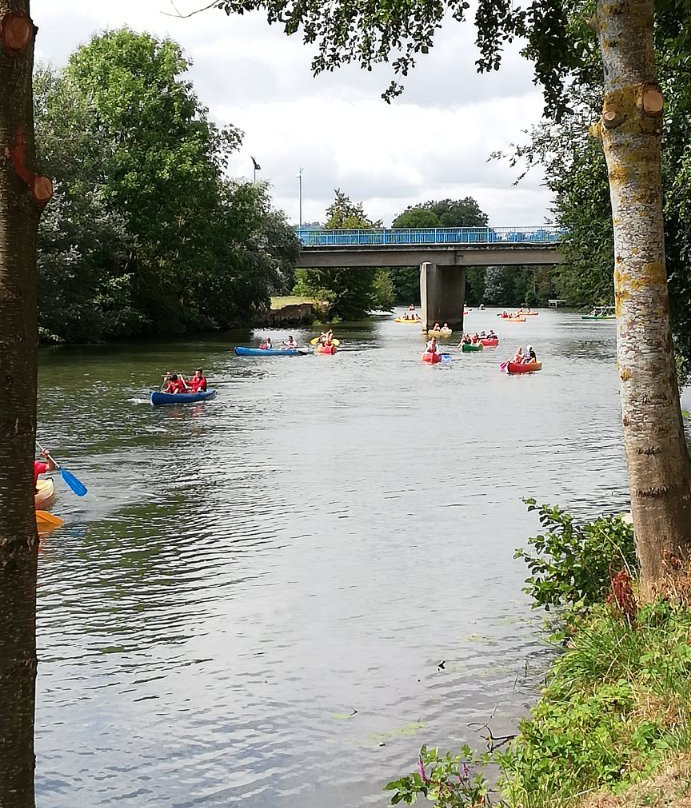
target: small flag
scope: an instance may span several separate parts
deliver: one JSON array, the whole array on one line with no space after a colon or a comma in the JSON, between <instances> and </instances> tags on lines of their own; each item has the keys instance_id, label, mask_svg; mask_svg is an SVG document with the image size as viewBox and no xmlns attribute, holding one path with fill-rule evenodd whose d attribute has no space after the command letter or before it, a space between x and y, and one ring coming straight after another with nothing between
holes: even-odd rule
<instances>
[{"instance_id":1,"label":"small flag","mask_svg":"<svg viewBox=\"0 0 691 808\"><path fill-rule=\"evenodd\" d=\"M255 170L261 170L261 167L255 159L254 157L251 157L253 163L254 169Z\"/></svg>"}]
</instances>

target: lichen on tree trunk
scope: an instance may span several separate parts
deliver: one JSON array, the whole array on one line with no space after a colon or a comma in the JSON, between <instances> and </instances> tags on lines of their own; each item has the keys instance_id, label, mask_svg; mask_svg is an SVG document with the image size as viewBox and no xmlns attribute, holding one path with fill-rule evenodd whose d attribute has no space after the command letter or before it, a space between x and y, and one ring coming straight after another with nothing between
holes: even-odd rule
<instances>
[{"instance_id":1,"label":"lichen on tree trunk","mask_svg":"<svg viewBox=\"0 0 691 808\"><path fill-rule=\"evenodd\" d=\"M36 232L40 210L36 197L33 140L32 83L34 27L29 18L29 0L0 0L0 243L0 808L34 808L34 756L33 739L36 665L35 621L37 541L33 501L33 460L36 413L36 365L37 343L36 304Z\"/></svg>"},{"instance_id":2,"label":"lichen on tree trunk","mask_svg":"<svg viewBox=\"0 0 691 808\"><path fill-rule=\"evenodd\" d=\"M685 442L673 352L665 265L660 156L663 100L656 79L653 45L654 0L598 0L596 22L605 75L605 97L599 129L608 167L613 220L615 257L614 277L617 318L617 356L625 446L631 493L632 514L643 580L655 584L681 558L688 557L691 547L691 464Z\"/></svg>"}]
</instances>

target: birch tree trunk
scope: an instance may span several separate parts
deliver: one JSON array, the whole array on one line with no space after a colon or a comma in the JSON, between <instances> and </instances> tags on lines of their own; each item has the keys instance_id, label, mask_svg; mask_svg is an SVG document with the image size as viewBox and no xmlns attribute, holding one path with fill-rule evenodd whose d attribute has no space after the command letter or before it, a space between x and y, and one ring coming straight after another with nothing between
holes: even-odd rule
<instances>
[{"instance_id":1,"label":"birch tree trunk","mask_svg":"<svg viewBox=\"0 0 691 808\"><path fill-rule=\"evenodd\" d=\"M33 739L36 665L35 623L37 540L33 500L33 463L36 414L36 365L37 343L36 302L36 231L41 206L50 196L50 183L33 172L33 144L32 81L34 27L29 17L29 0L0 0L0 808L34 808L34 754Z\"/></svg>"},{"instance_id":2,"label":"birch tree trunk","mask_svg":"<svg viewBox=\"0 0 691 808\"><path fill-rule=\"evenodd\" d=\"M608 168L613 221L615 258L614 278L617 319L617 354L624 433L636 543L644 582L654 584L691 551L691 463L685 443L672 345L664 253L660 155L663 100L656 78L653 44L654 0L597 0L596 23L605 76L605 99L599 127Z\"/></svg>"}]
</instances>

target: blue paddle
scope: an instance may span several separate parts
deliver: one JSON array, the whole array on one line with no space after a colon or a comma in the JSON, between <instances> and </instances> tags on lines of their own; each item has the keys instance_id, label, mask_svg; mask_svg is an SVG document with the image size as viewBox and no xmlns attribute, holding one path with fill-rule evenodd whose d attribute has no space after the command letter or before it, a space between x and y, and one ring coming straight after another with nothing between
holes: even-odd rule
<instances>
[{"instance_id":1,"label":"blue paddle","mask_svg":"<svg viewBox=\"0 0 691 808\"><path fill-rule=\"evenodd\" d=\"M60 472L62 478L75 495L80 496L84 496L87 492L87 487L70 472L62 467L49 453L46 457L49 457L55 465L57 470ZM40 443L36 440L36 444L42 452L44 450Z\"/></svg>"}]
</instances>

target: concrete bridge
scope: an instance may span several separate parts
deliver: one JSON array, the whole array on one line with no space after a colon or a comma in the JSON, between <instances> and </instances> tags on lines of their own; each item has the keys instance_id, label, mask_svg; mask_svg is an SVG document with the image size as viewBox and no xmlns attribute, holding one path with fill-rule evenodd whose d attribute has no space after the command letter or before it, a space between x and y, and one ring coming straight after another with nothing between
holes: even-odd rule
<instances>
[{"instance_id":1,"label":"concrete bridge","mask_svg":"<svg viewBox=\"0 0 691 808\"><path fill-rule=\"evenodd\" d=\"M563 259L558 249L563 231L551 226L516 228L490 228L371 229L337 230L299 228L295 231L303 246L298 266L305 268L368 267L398 267L419 265L423 325L428 328L435 322L446 322L454 329L462 329L465 298L466 267L498 265L533 266L559 264Z\"/></svg>"}]
</instances>

